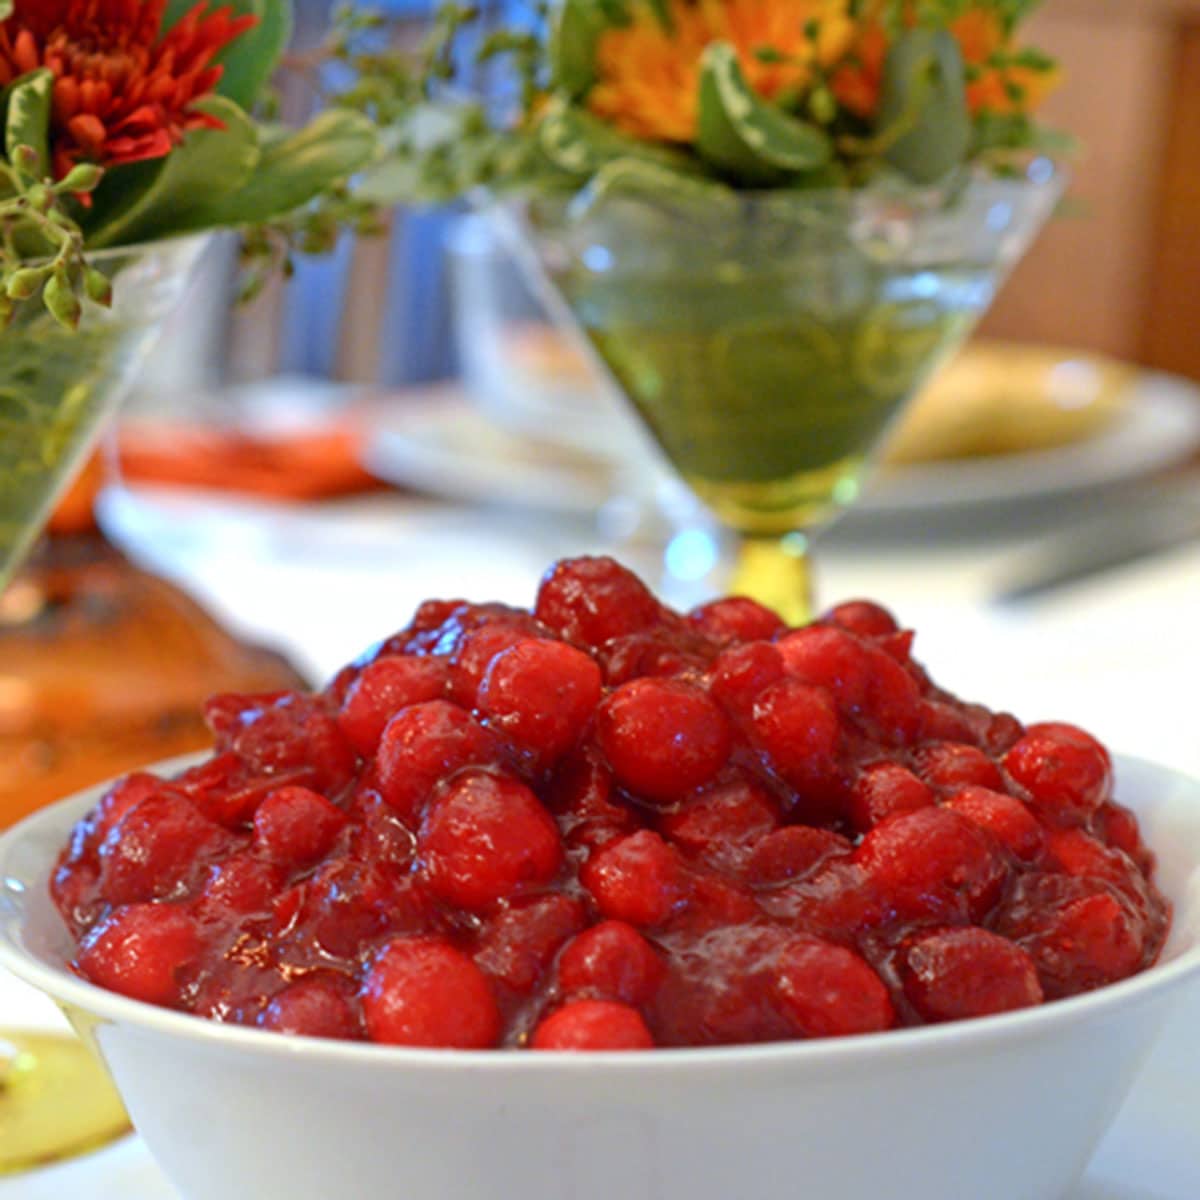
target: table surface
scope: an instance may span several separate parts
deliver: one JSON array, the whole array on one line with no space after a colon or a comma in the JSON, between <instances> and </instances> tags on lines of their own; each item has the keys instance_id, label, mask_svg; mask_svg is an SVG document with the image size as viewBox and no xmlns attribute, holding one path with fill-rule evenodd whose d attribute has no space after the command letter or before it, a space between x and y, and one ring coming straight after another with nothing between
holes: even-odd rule
<instances>
[{"instance_id":1,"label":"table surface","mask_svg":"<svg viewBox=\"0 0 1200 1200\"><path fill-rule=\"evenodd\" d=\"M820 593L826 604L854 596L878 597L918 632L915 652L941 684L968 698L1011 709L1027 721L1061 718L1089 727L1113 748L1200 774L1200 740L1195 731L1195 676L1200 664L1200 543L1018 605L1001 605L994 598L999 583L1036 534L1081 516L1091 518L1119 498L1094 496L1072 506L1059 501L1017 520L970 512L944 528L929 515L897 526L851 519L823 539L818 549ZM323 679L371 642L404 625L416 602L430 595L456 595L529 604L546 563L563 554L610 548L587 522L529 512L466 509L393 494L305 509L158 493L112 492L102 509L111 532L145 562L187 586L237 631L283 648L315 679ZM1196 1200L1200 1187L1200 1000L1189 995L1073 1200ZM0 1181L0 1200L104 1200L168 1200L173 1194L135 1137L87 1159ZM60 1020L47 1002L0 974L0 1008L5 1026L54 1026ZM661 548L647 543L620 546L624 558L652 572Z\"/></svg>"}]
</instances>

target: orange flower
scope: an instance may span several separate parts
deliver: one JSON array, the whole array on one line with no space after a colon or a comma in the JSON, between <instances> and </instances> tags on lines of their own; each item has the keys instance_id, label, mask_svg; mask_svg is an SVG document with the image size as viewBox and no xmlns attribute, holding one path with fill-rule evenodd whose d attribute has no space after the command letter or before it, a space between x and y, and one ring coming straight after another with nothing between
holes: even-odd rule
<instances>
[{"instance_id":1,"label":"orange flower","mask_svg":"<svg viewBox=\"0 0 1200 1200\"><path fill-rule=\"evenodd\" d=\"M846 53L853 35L853 22L847 11L849 0L670 0L671 29L663 27L648 5L638 4L628 25L611 28L602 35L597 48L597 81L587 99L592 112L637 137L684 143L695 139L700 59L707 45L725 40L736 48L742 69L754 90L767 99L805 90L812 81L814 60L823 67L834 63ZM805 33L808 22L816 22L819 32L815 42Z\"/></svg>"},{"instance_id":2,"label":"orange flower","mask_svg":"<svg viewBox=\"0 0 1200 1200\"><path fill-rule=\"evenodd\" d=\"M1003 114L1033 111L1060 82L1057 69L1039 70L1014 60L1014 52L997 11L984 5L969 9L948 26L959 45L971 75L966 90L968 108L973 115L986 111ZM887 32L879 21L870 17L864 24L846 62L835 71L830 85L841 106L860 117L871 118L878 108L888 44Z\"/></svg>"},{"instance_id":3,"label":"orange flower","mask_svg":"<svg viewBox=\"0 0 1200 1200\"><path fill-rule=\"evenodd\" d=\"M1059 83L1059 74L1056 69L1038 70L1015 61L1000 19L994 11L982 8L967 10L950 27L959 43L967 66L975 69L975 78L968 81L966 92L969 110L974 114L986 111L1001 114L1028 112L1036 108Z\"/></svg>"},{"instance_id":4,"label":"orange flower","mask_svg":"<svg viewBox=\"0 0 1200 1200\"><path fill-rule=\"evenodd\" d=\"M0 25L0 87L36 68L49 67L55 76L51 125L51 152L55 176L60 179L80 160L108 166L166 156L191 127L220 127L220 123L193 108L195 101L213 90L223 70L211 62L220 49L258 21L254 16L234 17L228 7L205 15L208 0L202 0L163 37L159 36L166 0L17 0L12 15Z\"/></svg>"}]
</instances>

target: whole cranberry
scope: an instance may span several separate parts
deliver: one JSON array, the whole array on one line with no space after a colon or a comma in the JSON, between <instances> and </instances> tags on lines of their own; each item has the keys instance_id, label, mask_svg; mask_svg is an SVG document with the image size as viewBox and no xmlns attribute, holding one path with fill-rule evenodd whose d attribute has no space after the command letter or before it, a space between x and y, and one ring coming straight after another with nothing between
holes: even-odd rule
<instances>
[{"instance_id":1,"label":"whole cranberry","mask_svg":"<svg viewBox=\"0 0 1200 1200\"><path fill-rule=\"evenodd\" d=\"M201 952L202 944L196 921L177 905L148 902L116 908L83 939L76 960L80 972L93 983L137 1000L168 1006L179 1002L184 975Z\"/></svg>"},{"instance_id":2,"label":"whole cranberry","mask_svg":"<svg viewBox=\"0 0 1200 1200\"><path fill-rule=\"evenodd\" d=\"M631 792L650 800L664 802L680 797L712 780L727 760L732 746L731 732L723 712L702 689L683 680L638 679L614 691L598 709L597 740L618 781Z\"/></svg>"},{"instance_id":3,"label":"whole cranberry","mask_svg":"<svg viewBox=\"0 0 1200 1200\"><path fill-rule=\"evenodd\" d=\"M1081 824L1088 820L1109 797L1111 782L1111 761L1105 748L1089 734L1073 726L1061 723L1045 723L1031 726L1006 754L1004 764L1011 778L1028 792L1031 802L1044 816L1063 824Z\"/></svg>"},{"instance_id":4,"label":"whole cranberry","mask_svg":"<svg viewBox=\"0 0 1200 1200\"><path fill-rule=\"evenodd\" d=\"M325 855L346 823L346 816L324 797L304 787L286 787L270 793L256 811L254 819L255 843L261 853L279 863L294 867L309 865Z\"/></svg>"},{"instance_id":5,"label":"whole cranberry","mask_svg":"<svg viewBox=\"0 0 1200 1200\"><path fill-rule=\"evenodd\" d=\"M771 685L783 679L785 672L784 660L778 649L768 642L750 642L724 650L713 664L710 686L711 694L733 715L740 718L748 716L757 698Z\"/></svg>"},{"instance_id":6,"label":"whole cranberry","mask_svg":"<svg viewBox=\"0 0 1200 1200\"><path fill-rule=\"evenodd\" d=\"M640 927L661 925L686 900L686 881L677 853L656 834L647 829L611 843L592 854L580 872L581 881L604 916Z\"/></svg>"},{"instance_id":7,"label":"whole cranberry","mask_svg":"<svg viewBox=\"0 0 1200 1200\"><path fill-rule=\"evenodd\" d=\"M533 1050L600 1051L628 1051L654 1048L654 1041L640 1013L629 1005L599 1000L581 1000L567 1004L542 1021L535 1029L531 1043Z\"/></svg>"},{"instance_id":8,"label":"whole cranberry","mask_svg":"<svg viewBox=\"0 0 1200 1200\"><path fill-rule=\"evenodd\" d=\"M736 776L715 783L660 819L659 830L689 857L721 870L737 870L751 851L753 844L777 826L779 818L774 803L763 789L746 778Z\"/></svg>"},{"instance_id":9,"label":"whole cranberry","mask_svg":"<svg viewBox=\"0 0 1200 1200\"><path fill-rule=\"evenodd\" d=\"M466 767L493 764L498 757L494 737L463 709L446 701L434 700L404 709L389 722L381 738L375 765L380 795L406 820L418 817L438 783Z\"/></svg>"},{"instance_id":10,"label":"whole cranberry","mask_svg":"<svg viewBox=\"0 0 1200 1200\"><path fill-rule=\"evenodd\" d=\"M716 600L692 610L687 619L705 632L723 642L745 642L770 640L785 628L785 624L777 614L765 606L747 597L733 596Z\"/></svg>"},{"instance_id":11,"label":"whole cranberry","mask_svg":"<svg viewBox=\"0 0 1200 1200\"><path fill-rule=\"evenodd\" d=\"M558 827L531 790L517 780L477 771L460 776L432 804L422 826L418 845L431 891L444 901L475 912L487 911L522 888L547 883L557 874L562 861L562 847Z\"/></svg>"},{"instance_id":12,"label":"whole cranberry","mask_svg":"<svg viewBox=\"0 0 1200 1200\"><path fill-rule=\"evenodd\" d=\"M494 657L479 690L478 706L487 717L489 726L534 753L539 764L547 767L558 760L577 743L601 698L601 671L589 656L560 641L525 639Z\"/></svg>"},{"instance_id":13,"label":"whole cranberry","mask_svg":"<svg viewBox=\"0 0 1200 1200\"><path fill-rule=\"evenodd\" d=\"M849 812L850 817L857 829L865 832L889 817L934 805L936 800L931 789L915 775L901 764L889 761L869 763L861 769L853 784Z\"/></svg>"},{"instance_id":14,"label":"whole cranberry","mask_svg":"<svg viewBox=\"0 0 1200 1200\"><path fill-rule=\"evenodd\" d=\"M836 626L861 637L883 637L899 632L898 623L890 612L875 602L864 600L852 600L837 605L821 618L823 622Z\"/></svg>"},{"instance_id":15,"label":"whole cranberry","mask_svg":"<svg viewBox=\"0 0 1200 1200\"><path fill-rule=\"evenodd\" d=\"M969 927L933 931L916 936L908 945L901 964L905 994L924 1020L933 1022L985 1016L1041 1004L1043 996L1034 961L1026 951L1009 940L981 928Z\"/></svg>"},{"instance_id":16,"label":"whole cranberry","mask_svg":"<svg viewBox=\"0 0 1200 1200\"><path fill-rule=\"evenodd\" d=\"M449 668L443 660L431 657L390 656L380 658L363 668L342 702L338 722L344 734L360 755L373 756L385 725L398 711L411 705L444 697L449 683Z\"/></svg>"},{"instance_id":17,"label":"whole cranberry","mask_svg":"<svg viewBox=\"0 0 1200 1200\"><path fill-rule=\"evenodd\" d=\"M758 841L745 863L744 878L754 888L774 887L807 875L831 858L848 856L852 850L851 842L835 832L806 825L792 825L773 831Z\"/></svg>"},{"instance_id":18,"label":"whole cranberry","mask_svg":"<svg viewBox=\"0 0 1200 1200\"><path fill-rule=\"evenodd\" d=\"M495 1045L501 1034L501 1017L485 975L470 959L443 940L426 937L392 939L377 953L369 968L362 989L362 1009L368 1036L372 1041L398 1045L484 1050Z\"/></svg>"},{"instance_id":19,"label":"whole cranberry","mask_svg":"<svg viewBox=\"0 0 1200 1200\"><path fill-rule=\"evenodd\" d=\"M339 1039L357 1039L363 1037L354 994L354 986L348 977L334 977L332 973L316 973L297 980L275 994L260 1016L258 1022L262 1028L288 1034Z\"/></svg>"},{"instance_id":20,"label":"whole cranberry","mask_svg":"<svg viewBox=\"0 0 1200 1200\"><path fill-rule=\"evenodd\" d=\"M560 989L568 996L583 993L636 1006L648 1004L661 982L664 968L655 949L631 924L617 920L605 920L580 933L567 945L559 959L558 974Z\"/></svg>"},{"instance_id":21,"label":"whole cranberry","mask_svg":"<svg viewBox=\"0 0 1200 1200\"><path fill-rule=\"evenodd\" d=\"M841 735L841 728L836 708L826 689L789 678L768 686L755 701L752 712L752 726L755 739L777 772L795 787L805 788L815 779L823 778L834 769Z\"/></svg>"},{"instance_id":22,"label":"whole cranberry","mask_svg":"<svg viewBox=\"0 0 1200 1200\"><path fill-rule=\"evenodd\" d=\"M1045 830L1025 804L1010 795L979 786L968 786L957 791L945 802L944 807L959 813L986 830L1022 862L1033 862L1039 857L1046 843Z\"/></svg>"},{"instance_id":23,"label":"whole cranberry","mask_svg":"<svg viewBox=\"0 0 1200 1200\"><path fill-rule=\"evenodd\" d=\"M543 578L538 592L535 610L538 619L565 638L575 643L596 647L612 638L646 629L658 622L662 606L635 575L609 557L582 557L560 561Z\"/></svg>"},{"instance_id":24,"label":"whole cranberry","mask_svg":"<svg viewBox=\"0 0 1200 1200\"><path fill-rule=\"evenodd\" d=\"M895 1023L895 1014L886 986L865 960L849 949L816 939L797 937L790 940L778 955L774 985L777 1002L796 1035L810 1038L868 1033L887 1029Z\"/></svg>"},{"instance_id":25,"label":"whole cranberry","mask_svg":"<svg viewBox=\"0 0 1200 1200\"><path fill-rule=\"evenodd\" d=\"M854 854L886 905L905 918L944 917L948 919L979 922L997 902L1007 877L1007 869L988 834L959 813L937 807L920 809L891 818L871 829Z\"/></svg>"},{"instance_id":26,"label":"whole cranberry","mask_svg":"<svg viewBox=\"0 0 1200 1200\"><path fill-rule=\"evenodd\" d=\"M913 756L918 773L931 787L951 791L968 786L976 786L997 790L1003 789L1003 779L994 762L981 750L973 745L948 742L944 742L920 747Z\"/></svg>"}]
</instances>

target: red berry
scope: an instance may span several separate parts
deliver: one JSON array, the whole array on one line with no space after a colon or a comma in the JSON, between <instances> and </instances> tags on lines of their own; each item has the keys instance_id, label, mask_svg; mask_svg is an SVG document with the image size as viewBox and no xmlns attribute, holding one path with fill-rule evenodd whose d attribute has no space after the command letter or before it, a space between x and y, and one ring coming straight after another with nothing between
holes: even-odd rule
<instances>
[{"instance_id":1,"label":"red berry","mask_svg":"<svg viewBox=\"0 0 1200 1200\"><path fill-rule=\"evenodd\" d=\"M982 787L970 786L957 791L945 803L944 807L959 813L990 833L1017 858L1025 862L1037 860L1045 845L1045 830L1025 805L1014 797Z\"/></svg>"},{"instance_id":2,"label":"red berry","mask_svg":"<svg viewBox=\"0 0 1200 1200\"><path fill-rule=\"evenodd\" d=\"M980 928L970 927L936 931L918 936L908 945L901 968L907 999L926 1021L934 1022L985 1016L1041 1004L1043 995L1033 958L1011 941Z\"/></svg>"},{"instance_id":3,"label":"red berry","mask_svg":"<svg viewBox=\"0 0 1200 1200\"><path fill-rule=\"evenodd\" d=\"M931 806L935 803L935 797L930 788L905 767L891 761L880 761L863 766L853 785L849 810L849 815L856 828L865 832L889 817Z\"/></svg>"},{"instance_id":4,"label":"red berry","mask_svg":"<svg viewBox=\"0 0 1200 1200\"><path fill-rule=\"evenodd\" d=\"M1028 792L1032 804L1047 817L1062 824L1080 824L1089 819L1109 797L1111 781L1111 763L1106 750L1096 739L1082 730L1066 724L1052 723L1031 726L1026 733L1006 754L1004 764L1011 777Z\"/></svg>"},{"instance_id":5,"label":"red berry","mask_svg":"<svg viewBox=\"0 0 1200 1200\"><path fill-rule=\"evenodd\" d=\"M864 600L843 602L830 610L822 619L826 623L834 625L861 637L883 637L898 632L899 626L891 613L881 606L873 602Z\"/></svg>"},{"instance_id":6,"label":"red berry","mask_svg":"<svg viewBox=\"0 0 1200 1200\"><path fill-rule=\"evenodd\" d=\"M469 766L487 765L496 761L497 753L493 736L461 708L448 702L435 700L408 708L396 715L384 730L376 759L376 769L380 794L405 819L417 818L438 783Z\"/></svg>"},{"instance_id":7,"label":"red berry","mask_svg":"<svg viewBox=\"0 0 1200 1200\"><path fill-rule=\"evenodd\" d=\"M284 988L273 997L259 1018L259 1024L266 1029L287 1034L340 1039L357 1039L363 1036L353 996L353 986L348 979L341 983L321 973L300 979Z\"/></svg>"},{"instance_id":8,"label":"red berry","mask_svg":"<svg viewBox=\"0 0 1200 1200\"><path fill-rule=\"evenodd\" d=\"M887 905L903 918L942 917L946 919L980 921L999 899L1008 871L988 835L962 815L944 808L925 808L888 819L870 831L856 851L856 858Z\"/></svg>"},{"instance_id":9,"label":"red berry","mask_svg":"<svg viewBox=\"0 0 1200 1200\"><path fill-rule=\"evenodd\" d=\"M398 938L385 945L370 965L362 990L363 1014L368 1035L372 1041L400 1045L484 1050L495 1045L501 1034L501 1017L484 973L467 957L442 940L427 937Z\"/></svg>"},{"instance_id":10,"label":"red berry","mask_svg":"<svg viewBox=\"0 0 1200 1200\"><path fill-rule=\"evenodd\" d=\"M478 772L459 777L434 803L425 817L420 836L420 850L430 888L442 900L472 911L485 911L524 888L548 883L557 873L563 859L558 827L528 787L514 779Z\"/></svg>"},{"instance_id":11,"label":"red berry","mask_svg":"<svg viewBox=\"0 0 1200 1200\"><path fill-rule=\"evenodd\" d=\"M303 777L288 780L310 786L326 795L336 795L352 779L357 757L339 726L318 698L289 692L257 696L218 696L206 703L205 716L214 732L217 750L232 752L257 771L269 775L300 771Z\"/></svg>"},{"instance_id":12,"label":"red berry","mask_svg":"<svg viewBox=\"0 0 1200 1200\"><path fill-rule=\"evenodd\" d=\"M664 923L685 899L685 880L677 854L655 833L644 830L605 846L590 857L580 872L580 879L605 917L643 927L654 926Z\"/></svg>"},{"instance_id":13,"label":"red berry","mask_svg":"<svg viewBox=\"0 0 1200 1200\"><path fill-rule=\"evenodd\" d=\"M99 850L101 891L110 904L121 905L156 899L175 899L193 889L207 873L208 865L231 847L232 835L203 816L191 802L176 793L159 792L148 795L123 813L107 834Z\"/></svg>"},{"instance_id":14,"label":"red berry","mask_svg":"<svg viewBox=\"0 0 1200 1200\"><path fill-rule=\"evenodd\" d=\"M202 897L202 910L206 915L225 913L237 918L253 915L262 915L270 912L272 898L282 887L286 879L283 867L243 852L212 866Z\"/></svg>"},{"instance_id":15,"label":"red berry","mask_svg":"<svg viewBox=\"0 0 1200 1200\"><path fill-rule=\"evenodd\" d=\"M775 769L787 781L797 788L805 788L812 780L823 778L834 770L840 738L840 725L836 709L827 690L792 679L785 679L768 687L755 701L752 713L752 724L755 737Z\"/></svg>"},{"instance_id":16,"label":"red berry","mask_svg":"<svg viewBox=\"0 0 1200 1200\"><path fill-rule=\"evenodd\" d=\"M838 628L814 625L790 633L778 642L778 646L790 672L800 680L825 687L832 693L840 709L868 722L888 743L907 744L917 735L921 718L921 698L919 686L912 676L885 651Z\"/></svg>"},{"instance_id":17,"label":"red berry","mask_svg":"<svg viewBox=\"0 0 1200 1200\"><path fill-rule=\"evenodd\" d=\"M493 659L479 691L479 708L487 715L489 726L536 753L539 763L544 766L559 760L578 740L600 700L602 683L600 670L588 655L562 642L528 639L511 646Z\"/></svg>"},{"instance_id":18,"label":"red berry","mask_svg":"<svg viewBox=\"0 0 1200 1200\"><path fill-rule=\"evenodd\" d=\"M755 701L766 688L782 679L785 673L784 659L776 647L766 642L752 642L725 650L714 662L710 687L711 694L733 715L741 717L749 714Z\"/></svg>"},{"instance_id":19,"label":"red berry","mask_svg":"<svg viewBox=\"0 0 1200 1200\"><path fill-rule=\"evenodd\" d=\"M530 632L521 625L504 620L478 627L465 634L453 657L454 665L452 685L452 698L465 709L477 707L480 688L491 665L500 654L530 638Z\"/></svg>"},{"instance_id":20,"label":"red berry","mask_svg":"<svg viewBox=\"0 0 1200 1200\"><path fill-rule=\"evenodd\" d=\"M627 1051L653 1048L654 1042L649 1030L638 1011L624 1004L594 1000L581 1000L566 1005L541 1022L534 1032L531 1044L534 1050L587 1051Z\"/></svg>"},{"instance_id":21,"label":"red berry","mask_svg":"<svg viewBox=\"0 0 1200 1200\"><path fill-rule=\"evenodd\" d=\"M611 639L595 652L596 660L602 668L604 681L609 687L616 687L640 678L702 673L709 665L712 655L704 652L698 638L685 640L662 630L622 635Z\"/></svg>"},{"instance_id":22,"label":"red berry","mask_svg":"<svg viewBox=\"0 0 1200 1200\"><path fill-rule=\"evenodd\" d=\"M644 1005L651 1000L662 979L664 968L654 948L634 927L622 921L606 920L577 935L565 948L559 960L558 975L561 991L568 996L583 993L636 1006Z\"/></svg>"},{"instance_id":23,"label":"red berry","mask_svg":"<svg viewBox=\"0 0 1200 1200\"><path fill-rule=\"evenodd\" d=\"M324 797L306 788L298 787L285 787L271 793L257 809L254 819L255 843L262 853L277 862L296 867L308 865L322 857L329 851L346 821L345 815Z\"/></svg>"},{"instance_id":24,"label":"red berry","mask_svg":"<svg viewBox=\"0 0 1200 1200\"><path fill-rule=\"evenodd\" d=\"M562 944L587 925L586 912L581 900L559 894L552 894L517 901L491 919L482 932L474 958L476 963L487 975L519 993L531 993Z\"/></svg>"},{"instance_id":25,"label":"red berry","mask_svg":"<svg viewBox=\"0 0 1200 1200\"><path fill-rule=\"evenodd\" d=\"M851 843L845 838L831 831L804 825L795 825L776 830L768 834L756 844L746 863L744 873L746 879L753 887L772 887L806 875L832 857L848 855L852 849Z\"/></svg>"},{"instance_id":26,"label":"red berry","mask_svg":"<svg viewBox=\"0 0 1200 1200\"><path fill-rule=\"evenodd\" d=\"M594 850L639 828L638 820L631 810L614 799L611 773L591 752L569 759L556 772L549 791L548 802L557 816L565 843L571 848L580 847Z\"/></svg>"},{"instance_id":27,"label":"red berry","mask_svg":"<svg viewBox=\"0 0 1200 1200\"><path fill-rule=\"evenodd\" d=\"M672 812L664 814L659 823L659 830L687 855L721 870L736 870L750 851L752 845L777 826L778 820L775 805L762 789L743 778L733 778L713 785Z\"/></svg>"},{"instance_id":28,"label":"red berry","mask_svg":"<svg viewBox=\"0 0 1200 1200\"><path fill-rule=\"evenodd\" d=\"M770 640L785 628L785 624L777 614L760 603L746 597L726 597L696 608L688 616L689 621L711 636L725 642L749 642Z\"/></svg>"},{"instance_id":29,"label":"red berry","mask_svg":"<svg viewBox=\"0 0 1200 1200\"><path fill-rule=\"evenodd\" d=\"M553 566L541 582L535 608L536 617L569 641L598 647L611 638L644 630L657 623L662 610L656 599L638 578L612 559L583 557L565 560Z\"/></svg>"},{"instance_id":30,"label":"red berry","mask_svg":"<svg viewBox=\"0 0 1200 1200\"><path fill-rule=\"evenodd\" d=\"M917 771L931 787L952 791L969 786L977 786L998 791L1003 788L1003 779L996 765L976 746L965 744L944 742L921 747L914 755Z\"/></svg>"},{"instance_id":31,"label":"red berry","mask_svg":"<svg viewBox=\"0 0 1200 1200\"><path fill-rule=\"evenodd\" d=\"M195 921L179 907L160 903L139 903L117 908L88 934L81 944L76 961L79 970L93 983L131 998L159 1005L172 1005L179 1001L184 977L202 948Z\"/></svg>"},{"instance_id":32,"label":"red berry","mask_svg":"<svg viewBox=\"0 0 1200 1200\"><path fill-rule=\"evenodd\" d=\"M722 712L701 688L681 680L641 679L621 686L598 709L597 740L620 784L636 794L650 800L671 801L709 782L723 766L731 750L731 731Z\"/></svg>"},{"instance_id":33,"label":"red berry","mask_svg":"<svg viewBox=\"0 0 1200 1200\"><path fill-rule=\"evenodd\" d=\"M867 1033L887 1029L895 1022L895 1014L885 985L864 959L844 947L814 939L795 938L781 951L777 965L775 988L778 1003L796 1034L805 1037L821 1037Z\"/></svg>"},{"instance_id":34,"label":"red berry","mask_svg":"<svg viewBox=\"0 0 1200 1200\"><path fill-rule=\"evenodd\" d=\"M432 657L391 656L378 659L364 667L347 693L338 718L338 723L349 741L361 755L368 756L375 752L384 728L392 717L403 708L426 701L443 698L448 686L449 670L444 660Z\"/></svg>"}]
</instances>

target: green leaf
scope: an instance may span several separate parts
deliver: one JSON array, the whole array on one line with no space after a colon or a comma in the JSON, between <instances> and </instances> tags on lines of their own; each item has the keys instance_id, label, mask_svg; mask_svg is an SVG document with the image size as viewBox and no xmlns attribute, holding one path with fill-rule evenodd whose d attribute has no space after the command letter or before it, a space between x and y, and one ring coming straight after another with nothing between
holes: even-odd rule
<instances>
[{"instance_id":1,"label":"green leaf","mask_svg":"<svg viewBox=\"0 0 1200 1200\"><path fill-rule=\"evenodd\" d=\"M595 0L562 0L551 19L548 47L552 86L559 88L572 99L582 98L590 90L596 79L595 64L596 45L602 34L614 25L625 23L629 19L623 3L615 14L611 6Z\"/></svg>"},{"instance_id":2,"label":"green leaf","mask_svg":"<svg viewBox=\"0 0 1200 1200\"><path fill-rule=\"evenodd\" d=\"M905 33L893 45L886 60L878 126L884 136L893 129L897 134L885 154L886 161L915 182L924 184L937 182L965 160L972 140L972 127L966 99L964 63L957 40L945 29L916 28Z\"/></svg>"},{"instance_id":3,"label":"green leaf","mask_svg":"<svg viewBox=\"0 0 1200 1200\"><path fill-rule=\"evenodd\" d=\"M772 184L790 173L810 171L825 165L832 157L832 146L827 136L817 128L785 113L758 95L747 82L731 44L711 43L702 56L699 88L697 146L700 156L723 172L743 182L753 184Z\"/></svg>"},{"instance_id":4,"label":"green leaf","mask_svg":"<svg viewBox=\"0 0 1200 1200\"><path fill-rule=\"evenodd\" d=\"M556 97L548 106L538 127L538 141L543 153L557 167L579 177L591 176L611 161L635 159L684 173L697 174L697 165L688 154L663 144L644 141L625 135L600 119L566 101L563 97Z\"/></svg>"},{"instance_id":5,"label":"green leaf","mask_svg":"<svg viewBox=\"0 0 1200 1200\"><path fill-rule=\"evenodd\" d=\"M727 208L732 216L738 211L738 203L735 192L719 182L681 173L666 166L637 159L626 158L609 161L595 174L585 189L572 201L570 212L573 218L580 219L597 208L602 201L613 195L635 195L654 201L661 201L666 207L691 205L707 214L715 215Z\"/></svg>"},{"instance_id":6,"label":"green leaf","mask_svg":"<svg viewBox=\"0 0 1200 1200\"><path fill-rule=\"evenodd\" d=\"M215 61L225 68L216 91L249 111L275 71L291 36L293 25L293 10L291 0L222 0L220 7L232 8L234 15L255 15L259 23L241 35L221 52ZM197 0L168 0L162 26L165 33L195 6Z\"/></svg>"},{"instance_id":7,"label":"green leaf","mask_svg":"<svg viewBox=\"0 0 1200 1200\"><path fill-rule=\"evenodd\" d=\"M14 8L14 0L0 0L0 20L5 20L12 15Z\"/></svg>"},{"instance_id":8,"label":"green leaf","mask_svg":"<svg viewBox=\"0 0 1200 1200\"><path fill-rule=\"evenodd\" d=\"M38 158L33 174L42 179L50 173L49 129L54 75L48 68L41 68L26 75L14 82L9 90L7 114L5 124L5 150L10 163L18 146L29 146Z\"/></svg>"},{"instance_id":9,"label":"green leaf","mask_svg":"<svg viewBox=\"0 0 1200 1200\"><path fill-rule=\"evenodd\" d=\"M83 220L88 246L94 248L140 242L214 226L213 211L251 177L262 158L256 127L242 109L225 97L209 96L196 106L221 121L225 128L189 130L182 144L162 159L128 165L110 171L94 195L94 206Z\"/></svg>"},{"instance_id":10,"label":"green leaf","mask_svg":"<svg viewBox=\"0 0 1200 1200\"><path fill-rule=\"evenodd\" d=\"M376 145L375 127L367 117L349 110L331 109L320 114L303 129L264 144L258 166L237 191L225 194L205 212L206 227L231 227L267 221L306 204L334 184L351 176L372 158Z\"/></svg>"}]
</instances>

